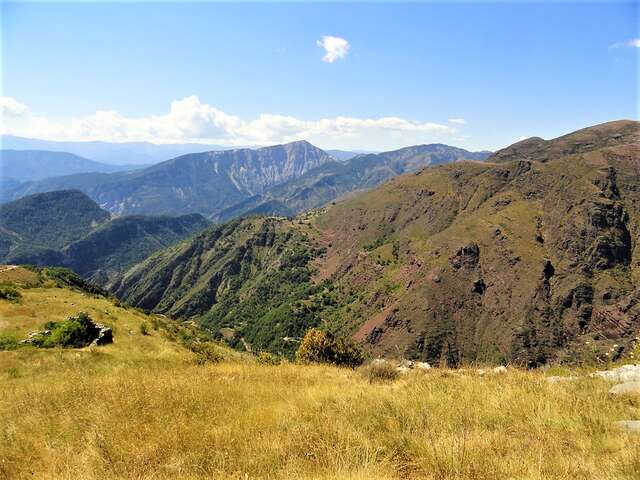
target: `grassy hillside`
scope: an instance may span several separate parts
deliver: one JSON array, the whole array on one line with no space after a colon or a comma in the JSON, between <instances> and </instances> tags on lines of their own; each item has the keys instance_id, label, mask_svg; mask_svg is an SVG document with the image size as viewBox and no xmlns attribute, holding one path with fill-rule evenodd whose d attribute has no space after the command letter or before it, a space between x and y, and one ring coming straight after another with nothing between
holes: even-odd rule
<instances>
[{"instance_id":1,"label":"grassy hillside","mask_svg":"<svg viewBox=\"0 0 640 480\"><path fill-rule=\"evenodd\" d=\"M434 363L458 365L476 361L534 366L551 362L600 362L626 355L640 329L640 251L636 247L640 229L638 122L613 122L540 143L545 152L526 153L540 160L530 160L498 154L501 161L463 162L426 169L394 179L380 187L294 220L257 218L231 223L198 237L176 249L167 250L128 273L115 292L133 303L178 317L196 318L238 347L248 348L242 340L248 325L262 325L260 336L251 336L261 347L278 351L298 336L303 323L352 336L374 354L401 355ZM295 245L279 240L269 245L255 236L265 221L281 240L305 231L304 277L276 281L276 294L257 288L279 264L283 252ZM237 232L252 232L245 239Z\"/></svg>"},{"instance_id":2,"label":"grassy hillside","mask_svg":"<svg viewBox=\"0 0 640 480\"><path fill-rule=\"evenodd\" d=\"M51 320L61 320L81 310L114 329L114 344L76 349L21 347L0 354L0 479L39 478L148 478L397 479L470 480L504 478L553 479L634 479L640 466L640 436L619 431L614 422L640 416L640 408L633 397L613 398L607 393L610 386L605 380L586 377L573 381L549 383L543 372L512 369L501 375L479 375L475 369L413 371L393 381L370 383L363 371L316 365L265 365L216 345L217 361L201 364L197 355L183 345L189 330L175 332L166 319L123 307L78 281L54 271L33 272L25 269L0 267L0 284L14 286L21 294L19 301L0 300L0 335L15 334L21 336Z\"/></svg>"}]
</instances>

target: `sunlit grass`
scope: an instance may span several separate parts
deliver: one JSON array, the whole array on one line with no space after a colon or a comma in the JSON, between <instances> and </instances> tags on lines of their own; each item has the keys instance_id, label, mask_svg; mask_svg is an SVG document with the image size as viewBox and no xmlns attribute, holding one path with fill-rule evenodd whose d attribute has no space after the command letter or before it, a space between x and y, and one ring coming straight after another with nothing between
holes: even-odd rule
<instances>
[{"instance_id":1,"label":"sunlit grass","mask_svg":"<svg viewBox=\"0 0 640 480\"><path fill-rule=\"evenodd\" d=\"M636 478L640 467L640 437L617 431L613 421L640 417L640 401L609 398L607 383L593 379L549 385L540 372L511 371L504 375L479 377L472 372L441 371L415 372L392 383L370 383L357 371L330 367L289 365L271 366L241 363L196 366L189 362L153 362L124 365L115 361L110 368L107 354L84 352L77 357L51 352L39 359L31 351L4 352L0 357L2 389L0 395L0 474L8 478L47 478L422 478L433 479L556 478L613 479ZM40 375L21 368L22 362L40 361Z\"/></svg>"}]
</instances>

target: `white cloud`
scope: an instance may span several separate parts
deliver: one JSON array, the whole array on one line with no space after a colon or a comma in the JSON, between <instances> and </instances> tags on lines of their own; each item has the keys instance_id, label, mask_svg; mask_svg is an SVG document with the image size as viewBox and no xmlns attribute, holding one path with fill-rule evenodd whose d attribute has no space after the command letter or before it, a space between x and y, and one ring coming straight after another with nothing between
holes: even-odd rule
<instances>
[{"instance_id":1,"label":"white cloud","mask_svg":"<svg viewBox=\"0 0 640 480\"><path fill-rule=\"evenodd\" d=\"M10 97L0 96L0 113L4 116L20 116L25 115L28 111L28 107L25 105Z\"/></svg>"},{"instance_id":2,"label":"white cloud","mask_svg":"<svg viewBox=\"0 0 640 480\"><path fill-rule=\"evenodd\" d=\"M640 38L634 38L636 39L631 39L627 41L615 43L610 46L610 49L622 48L626 47L635 48L640 48Z\"/></svg>"},{"instance_id":3,"label":"white cloud","mask_svg":"<svg viewBox=\"0 0 640 480\"><path fill-rule=\"evenodd\" d=\"M465 119L461 118L452 118L447 120L450 123L462 125L466 125L467 123L467 121Z\"/></svg>"},{"instance_id":4,"label":"white cloud","mask_svg":"<svg viewBox=\"0 0 640 480\"><path fill-rule=\"evenodd\" d=\"M322 39L317 41L316 44L324 49L326 53L322 58L323 61L331 63L339 59L344 59L348 52L350 45L346 39L333 36L323 36Z\"/></svg>"},{"instance_id":5,"label":"white cloud","mask_svg":"<svg viewBox=\"0 0 640 480\"><path fill-rule=\"evenodd\" d=\"M329 145L338 148L352 148L385 149L414 144L440 141L444 137L451 138L457 132L454 126L430 122L413 121L397 117L359 118L343 116L313 120L305 120L285 115L263 113L252 119L244 119L222 111L201 101L196 95L171 102L167 114L138 117L126 117L113 110L102 110L88 116L63 120L52 120L33 114L30 109L16 101L6 102L15 111L23 112L22 117L4 121L1 133L55 140L100 140L116 142L133 141L147 141L159 143L193 142L235 145L275 144L304 139L323 145Z\"/></svg>"}]
</instances>

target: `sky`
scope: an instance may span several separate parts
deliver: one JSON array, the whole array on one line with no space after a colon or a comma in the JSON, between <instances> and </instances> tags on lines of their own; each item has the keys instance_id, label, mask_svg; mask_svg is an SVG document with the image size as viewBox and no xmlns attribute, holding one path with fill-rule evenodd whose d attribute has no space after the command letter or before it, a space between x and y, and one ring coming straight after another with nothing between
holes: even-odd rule
<instances>
[{"instance_id":1,"label":"sky","mask_svg":"<svg viewBox=\"0 0 640 480\"><path fill-rule=\"evenodd\" d=\"M35 3L22 1L2 3L1 133L56 140L149 141L157 143L197 142L227 145L266 145L305 139L321 147L378 151L416 144L443 143L476 150L500 148L532 135L550 138L590 125L623 118L638 119L638 62L640 50L637 3L496 2L326 3L113 2Z\"/></svg>"}]
</instances>

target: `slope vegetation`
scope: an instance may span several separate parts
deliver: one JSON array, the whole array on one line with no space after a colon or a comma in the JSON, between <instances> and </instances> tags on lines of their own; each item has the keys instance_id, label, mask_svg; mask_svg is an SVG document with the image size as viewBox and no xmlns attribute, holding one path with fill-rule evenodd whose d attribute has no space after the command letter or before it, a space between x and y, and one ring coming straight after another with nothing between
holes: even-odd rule
<instances>
[{"instance_id":1,"label":"slope vegetation","mask_svg":"<svg viewBox=\"0 0 640 480\"><path fill-rule=\"evenodd\" d=\"M231 345L258 351L267 350L291 355L297 346L294 340L319 321L316 312L319 306L315 296L321 295L321 287L311 283L313 269L310 261L321 252L311 239L316 233L306 221L271 217L258 217L242 220L237 220L215 227L155 255L129 270L113 289L114 293L131 304L179 318L197 317L220 338L225 338Z\"/></svg>"},{"instance_id":2,"label":"slope vegetation","mask_svg":"<svg viewBox=\"0 0 640 480\"><path fill-rule=\"evenodd\" d=\"M296 231L304 224L311 254L305 257L304 266L313 276L280 283L281 296L232 296L234 308L240 311L252 302L275 311L308 311L304 321L354 336L375 354L400 355L452 365L476 361L513 362L530 366L553 361L607 360L628 352L640 326L640 252L636 247L640 226L638 123L625 121L597 126L539 144L544 152L529 151L526 158L499 152L487 162L463 162L426 169L394 179L376 189L291 221L277 218L269 220L275 230ZM248 263L246 276L234 276L235 282L228 281L229 273L221 264L201 275L202 258L228 254L228 245L236 245L235 228L225 226L194 239L188 246L164 252L129 271L115 292L134 303L179 317L198 317L220 335L244 329L248 319L226 315L224 324L214 312L227 292L253 291L252 282L277 262L282 250L267 251L257 242L261 261ZM283 339L296 336L301 328L296 322L295 327L265 330L271 339L261 338L260 345L284 349ZM258 221L252 219L233 224L251 230ZM153 299L142 293L156 287ZM229 271L242 270L242 261ZM238 258L244 258L244 248L237 251ZM181 277L175 271L190 272Z\"/></svg>"}]
</instances>

